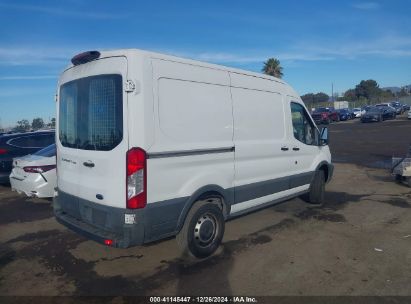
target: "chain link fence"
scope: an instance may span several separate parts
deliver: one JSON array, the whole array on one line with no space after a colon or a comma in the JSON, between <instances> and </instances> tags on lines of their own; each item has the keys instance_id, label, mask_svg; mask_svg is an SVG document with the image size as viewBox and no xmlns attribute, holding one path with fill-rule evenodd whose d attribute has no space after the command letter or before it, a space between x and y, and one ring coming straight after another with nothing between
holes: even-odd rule
<instances>
[{"instance_id":1,"label":"chain link fence","mask_svg":"<svg viewBox=\"0 0 411 304\"><path fill-rule=\"evenodd\" d=\"M377 97L379 98L374 98L370 100L364 99L360 99L356 101L349 101L348 104L350 109L357 108L361 108L368 105L373 105L381 103L386 103L394 101L398 101L401 103L411 105L411 96L405 96L407 97L395 98L391 97L389 98ZM335 107L335 106L334 102L319 102L315 103L311 102L306 102L306 107L310 110L322 107Z\"/></svg>"}]
</instances>

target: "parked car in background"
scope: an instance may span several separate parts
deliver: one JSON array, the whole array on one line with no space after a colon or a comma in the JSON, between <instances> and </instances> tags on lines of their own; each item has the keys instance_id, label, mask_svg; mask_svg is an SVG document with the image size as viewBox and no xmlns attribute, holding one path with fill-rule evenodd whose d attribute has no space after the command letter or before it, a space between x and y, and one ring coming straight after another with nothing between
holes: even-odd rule
<instances>
[{"instance_id":1,"label":"parked car in background","mask_svg":"<svg viewBox=\"0 0 411 304\"><path fill-rule=\"evenodd\" d=\"M351 115L351 119L354 119L355 117L355 115L353 109L348 109Z\"/></svg>"},{"instance_id":2,"label":"parked car in background","mask_svg":"<svg viewBox=\"0 0 411 304\"><path fill-rule=\"evenodd\" d=\"M404 111L409 111L410 109L410 105L406 104L403 104L403 107Z\"/></svg>"},{"instance_id":3,"label":"parked car in background","mask_svg":"<svg viewBox=\"0 0 411 304\"><path fill-rule=\"evenodd\" d=\"M362 114L363 114L367 111L373 107L374 106L368 105L361 107Z\"/></svg>"},{"instance_id":4,"label":"parked car in background","mask_svg":"<svg viewBox=\"0 0 411 304\"><path fill-rule=\"evenodd\" d=\"M390 101L389 103L383 103L377 104L374 106L391 106L391 105Z\"/></svg>"},{"instance_id":5,"label":"parked car in background","mask_svg":"<svg viewBox=\"0 0 411 304\"><path fill-rule=\"evenodd\" d=\"M5 183L9 182L9 176L12 170L12 164L13 158L30 154L37 152L43 148L55 143L55 134L54 130L52 131L42 131L22 133L8 134L2 135L0 138L0 183Z\"/></svg>"},{"instance_id":6,"label":"parked car in background","mask_svg":"<svg viewBox=\"0 0 411 304\"><path fill-rule=\"evenodd\" d=\"M317 108L311 115L316 124L328 124L332 122L333 121L339 121L339 114L333 109L327 108L321 107L323 108Z\"/></svg>"},{"instance_id":7,"label":"parked car in background","mask_svg":"<svg viewBox=\"0 0 411 304\"><path fill-rule=\"evenodd\" d=\"M38 151L33 154L13 159L13 168L10 177L10 182L12 190L26 195L30 197L48 198L53 196L57 181L56 174L56 145L53 144Z\"/></svg>"},{"instance_id":8,"label":"parked car in background","mask_svg":"<svg viewBox=\"0 0 411 304\"><path fill-rule=\"evenodd\" d=\"M383 116L383 120L391 119L395 119L397 114L396 115L396 111L393 107L387 106L389 107L378 107L382 109Z\"/></svg>"},{"instance_id":9,"label":"parked car in background","mask_svg":"<svg viewBox=\"0 0 411 304\"><path fill-rule=\"evenodd\" d=\"M411 119L411 110L409 110L408 113L408 119Z\"/></svg>"},{"instance_id":10,"label":"parked car in background","mask_svg":"<svg viewBox=\"0 0 411 304\"><path fill-rule=\"evenodd\" d=\"M353 108L353 112L355 116L355 118L359 118L363 115L362 114L366 113L364 112L366 111L360 108Z\"/></svg>"},{"instance_id":11,"label":"parked car in background","mask_svg":"<svg viewBox=\"0 0 411 304\"><path fill-rule=\"evenodd\" d=\"M382 122L383 120L383 115L382 110L381 108L373 107L372 107L361 116L361 122L365 123L366 122Z\"/></svg>"},{"instance_id":12,"label":"parked car in background","mask_svg":"<svg viewBox=\"0 0 411 304\"><path fill-rule=\"evenodd\" d=\"M352 113L347 109L341 109L337 110L337 111L339 115L339 119L342 121L345 121L351 119L352 119Z\"/></svg>"},{"instance_id":13,"label":"parked car in background","mask_svg":"<svg viewBox=\"0 0 411 304\"><path fill-rule=\"evenodd\" d=\"M399 115L401 115L404 111L402 104L398 102L393 102L389 105L392 107L396 110L396 114Z\"/></svg>"},{"instance_id":14,"label":"parked car in background","mask_svg":"<svg viewBox=\"0 0 411 304\"><path fill-rule=\"evenodd\" d=\"M383 104L379 104L375 105L375 107L383 109L385 114L386 114L387 119L394 118L396 118L397 113L396 109L388 104L388 105L385 103L381 103Z\"/></svg>"},{"instance_id":15,"label":"parked car in background","mask_svg":"<svg viewBox=\"0 0 411 304\"><path fill-rule=\"evenodd\" d=\"M363 116L361 120L363 122L378 121L382 121L390 119L395 119L396 117L396 112L394 108L387 106L383 105L379 105L368 110Z\"/></svg>"}]
</instances>

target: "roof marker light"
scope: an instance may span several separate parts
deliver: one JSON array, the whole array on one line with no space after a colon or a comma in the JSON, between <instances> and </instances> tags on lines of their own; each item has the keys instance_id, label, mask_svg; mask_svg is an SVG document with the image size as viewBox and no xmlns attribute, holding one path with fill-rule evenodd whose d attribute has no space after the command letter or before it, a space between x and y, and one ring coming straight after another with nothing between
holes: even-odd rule
<instances>
[{"instance_id":1,"label":"roof marker light","mask_svg":"<svg viewBox=\"0 0 411 304\"><path fill-rule=\"evenodd\" d=\"M96 59L100 57L100 52L96 51L88 51L75 55L71 60L72 64L74 65L78 65L86 63Z\"/></svg>"}]
</instances>

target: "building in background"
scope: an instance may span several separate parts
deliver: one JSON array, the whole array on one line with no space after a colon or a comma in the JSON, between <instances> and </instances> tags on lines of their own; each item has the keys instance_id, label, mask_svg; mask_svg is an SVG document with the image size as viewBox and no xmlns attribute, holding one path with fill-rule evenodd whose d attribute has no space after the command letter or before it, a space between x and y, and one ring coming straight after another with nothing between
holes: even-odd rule
<instances>
[{"instance_id":1,"label":"building in background","mask_svg":"<svg viewBox=\"0 0 411 304\"><path fill-rule=\"evenodd\" d=\"M349 102L347 101L334 101L334 103L333 104L335 109L338 109L349 108Z\"/></svg>"}]
</instances>

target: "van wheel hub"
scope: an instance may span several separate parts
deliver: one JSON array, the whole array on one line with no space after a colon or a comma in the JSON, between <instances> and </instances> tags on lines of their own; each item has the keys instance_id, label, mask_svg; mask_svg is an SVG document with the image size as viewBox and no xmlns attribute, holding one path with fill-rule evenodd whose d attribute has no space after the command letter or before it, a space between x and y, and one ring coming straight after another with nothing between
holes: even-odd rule
<instances>
[{"instance_id":1,"label":"van wheel hub","mask_svg":"<svg viewBox=\"0 0 411 304\"><path fill-rule=\"evenodd\" d=\"M214 239L217 234L217 222L213 215L209 214L205 214L199 218L195 226L194 231L194 236L196 243L197 243L201 246L206 246L213 242Z\"/></svg>"}]
</instances>

